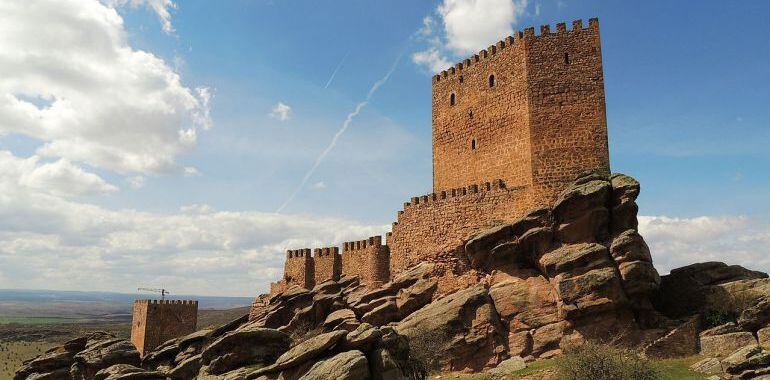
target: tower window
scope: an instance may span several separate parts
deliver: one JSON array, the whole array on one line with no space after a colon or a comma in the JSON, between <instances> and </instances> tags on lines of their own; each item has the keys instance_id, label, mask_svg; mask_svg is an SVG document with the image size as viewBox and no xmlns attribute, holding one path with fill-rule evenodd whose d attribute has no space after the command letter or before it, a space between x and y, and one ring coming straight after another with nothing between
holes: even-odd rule
<instances>
[{"instance_id":1,"label":"tower window","mask_svg":"<svg viewBox=\"0 0 770 380\"><path fill-rule=\"evenodd\" d=\"M564 55L564 63L568 65L569 63L570 65L570 60L569 53L565 52Z\"/></svg>"},{"instance_id":2,"label":"tower window","mask_svg":"<svg viewBox=\"0 0 770 380\"><path fill-rule=\"evenodd\" d=\"M495 75L493 74L491 75L490 75L488 79L489 85L490 88L494 87L496 83L495 80Z\"/></svg>"},{"instance_id":3,"label":"tower window","mask_svg":"<svg viewBox=\"0 0 770 380\"><path fill-rule=\"evenodd\" d=\"M456 104L456 97L455 93L451 93L450 96L450 105L453 106Z\"/></svg>"},{"instance_id":4,"label":"tower window","mask_svg":"<svg viewBox=\"0 0 770 380\"><path fill-rule=\"evenodd\" d=\"M463 76L459 76L459 83L463 83Z\"/></svg>"},{"instance_id":5,"label":"tower window","mask_svg":"<svg viewBox=\"0 0 770 380\"><path fill-rule=\"evenodd\" d=\"M475 137L473 140L472 138L471 144L471 148L472 150L476 150L477 146L477 143Z\"/></svg>"}]
</instances>

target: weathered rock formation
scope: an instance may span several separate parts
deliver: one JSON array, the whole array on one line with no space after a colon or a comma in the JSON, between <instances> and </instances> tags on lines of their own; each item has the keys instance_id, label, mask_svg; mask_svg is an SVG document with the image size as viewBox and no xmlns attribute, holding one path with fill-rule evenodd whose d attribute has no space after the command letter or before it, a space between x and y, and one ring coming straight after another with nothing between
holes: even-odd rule
<instances>
[{"instance_id":1,"label":"weathered rock formation","mask_svg":"<svg viewBox=\"0 0 770 380\"><path fill-rule=\"evenodd\" d=\"M511 223L495 225L470 237L453 249L440 255L448 260L419 263L397 274L391 281L373 289L348 276L320 283L310 290L293 286L269 298L262 296L256 300L249 315L214 330L204 330L164 343L140 359L128 342L100 334L69 342L25 364L15 378L110 379L194 379L424 379L428 368L470 372L521 365L521 359L547 358L560 355L563 349L589 339L641 347L648 357L663 358L701 353L710 359L697 364L699 370L748 379L768 373L768 354L762 347L770 347L770 281L766 274L719 263L693 264L660 278L652 263L649 249L638 232L636 214L639 183L623 175L584 174L562 192L551 208L538 209Z\"/></svg>"}]
</instances>

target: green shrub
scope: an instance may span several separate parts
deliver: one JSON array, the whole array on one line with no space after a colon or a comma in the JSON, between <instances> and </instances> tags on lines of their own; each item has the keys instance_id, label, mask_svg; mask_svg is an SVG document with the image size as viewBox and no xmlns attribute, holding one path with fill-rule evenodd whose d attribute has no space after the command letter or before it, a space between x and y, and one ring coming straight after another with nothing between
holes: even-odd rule
<instances>
[{"instance_id":1,"label":"green shrub","mask_svg":"<svg viewBox=\"0 0 770 380\"><path fill-rule=\"evenodd\" d=\"M658 380L662 378L652 363L631 351L593 343L586 343L569 349L557 364L559 380Z\"/></svg>"},{"instance_id":2,"label":"green shrub","mask_svg":"<svg viewBox=\"0 0 770 380\"><path fill-rule=\"evenodd\" d=\"M731 322L736 322L738 315L730 311L720 310L707 310L703 315L703 321L704 325L703 328L707 329L725 324Z\"/></svg>"}]
</instances>

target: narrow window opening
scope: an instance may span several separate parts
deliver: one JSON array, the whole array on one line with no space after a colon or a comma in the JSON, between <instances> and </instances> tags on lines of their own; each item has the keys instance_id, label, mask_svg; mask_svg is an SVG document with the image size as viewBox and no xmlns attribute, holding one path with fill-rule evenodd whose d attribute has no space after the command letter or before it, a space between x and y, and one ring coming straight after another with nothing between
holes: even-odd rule
<instances>
[{"instance_id":1,"label":"narrow window opening","mask_svg":"<svg viewBox=\"0 0 770 380\"><path fill-rule=\"evenodd\" d=\"M473 118L473 112L471 109L468 114L469 118Z\"/></svg>"},{"instance_id":2,"label":"narrow window opening","mask_svg":"<svg viewBox=\"0 0 770 380\"><path fill-rule=\"evenodd\" d=\"M564 56L564 63L568 65L570 64L570 60L569 53L566 53L565 51Z\"/></svg>"},{"instance_id":3,"label":"narrow window opening","mask_svg":"<svg viewBox=\"0 0 770 380\"><path fill-rule=\"evenodd\" d=\"M453 106L456 104L456 97L455 93L451 93L450 98L450 105Z\"/></svg>"},{"instance_id":4,"label":"narrow window opening","mask_svg":"<svg viewBox=\"0 0 770 380\"><path fill-rule=\"evenodd\" d=\"M475 137L473 140L472 138L471 144L471 148L472 150L476 150L477 146L477 143Z\"/></svg>"},{"instance_id":5,"label":"narrow window opening","mask_svg":"<svg viewBox=\"0 0 770 380\"><path fill-rule=\"evenodd\" d=\"M490 88L494 87L496 83L495 82L495 75L493 74L491 75L490 75L488 79Z\"/></svg>"},{"instance_id":6,"label":"narrow window opening","mask_svg":"<svg viewBox=\"0 0 770 380\"><path fill-rule=\"evenodd\" d=\"M459 76L459 83L463 83L463 76Z\"/></svg>"}]
</instances>

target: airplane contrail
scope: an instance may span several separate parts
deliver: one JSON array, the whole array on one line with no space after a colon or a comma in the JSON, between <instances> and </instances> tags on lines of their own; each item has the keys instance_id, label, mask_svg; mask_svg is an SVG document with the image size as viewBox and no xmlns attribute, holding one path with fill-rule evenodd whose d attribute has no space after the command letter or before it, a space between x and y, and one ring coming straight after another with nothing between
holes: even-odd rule
<instances>
[{"instance_id":1,"label":"airplane contrail","mask_svg":"<svg viewBox=\"0 0 770 380\"><path fill-rule=\"evenodd\" d=\"M337 66L334 70L324 87L324 89L328 88L330 84L331 84L337 73L343 64L350 52L349 50L343 57Z\"/></svg>"},{"instance_id":2,"label":"airplane contrail","mask_svg":"<svg viewBox=\"0 0 770 380\"><path fill-rule=\"evenodd\" d=\"M348 114L340 129L336 133L333 137L329 145L321 153L316 159L312 166L305 175L300 183L285 202L275 212L280 213L287 206L291 203L304 186L327 155L335 146L340 137L342 136L353 120L367 105L376 91L387 82L389 78L394 71L403 54L402 52L396 59L384 77L373 84L364 100L358 103L353 111Z\"/></svg>"}]
</instances>

